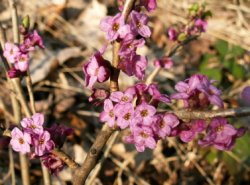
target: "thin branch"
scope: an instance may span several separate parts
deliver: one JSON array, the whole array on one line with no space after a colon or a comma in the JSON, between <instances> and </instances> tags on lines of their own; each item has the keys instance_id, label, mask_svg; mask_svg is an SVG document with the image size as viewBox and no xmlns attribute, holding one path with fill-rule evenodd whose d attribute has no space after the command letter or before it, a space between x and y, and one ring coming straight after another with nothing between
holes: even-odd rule
<instances>
[{"instance_id":1,"label":"thin branch","mask_svg":"<svg viewBox=\"0 0 250 185\"><path fill-rule=\"evenodd\" d=\"M11 10L12 22L13 34L14 42L18 44L20 42L20 38L18 24L19 26L18 21L18 16L17 11L16 4L15 0L9 0L9 5Z\"/></svg>"},{"instance_id":2,"label":"thin branch","mask_svg":"<svg viewBox=\"0 0 250 185\"><path fill-rule=\"evenodd\" d=\"M67 164L68 167L72 169L75 169L80 166L69 156L62 151L58 149L55 149L51 151L52 153L58 157L66 164Z\"/></svg>"},{"instance_id":3,"label":"thin branch","mask_svg":"<svg viewBox=\"0 0 250 185\"><path fill-rule=\"evenodd\" d=\"M179 43L172 48L166 55L167 57L171 57L177 52L179 48L194 40L195 40L200 36L194 35L196 36L192 36L187 39L184 41L180 43ZM148 85L153 82L154 78L158 75L162 68L158 67L157 67L149 74L150 75L146 78L145 83Z\"/></svg>"},{"instance_id":4,"label":"thin branch","mask_svg":"<svg viewBox=\"0 0 250 185\"><path fill-rule=\"evenodd\" d=\"M34 114L36 113L35 102L33 90L32 86L32 82L30 74L30 73L29 69L27 72L27 76L25 77L26 81L27 88L30 101L30 104L33 115Z\"/></svg>"},{"instance_id":5,"label":"thin branch","mask_svg":"<svg viewBox=\"0 0 250 185\"><path fill-rule=\"evenodd\" d=\"M237 117L250 116L250 107L244 107L240 108L232 109L221 110L203 111L192 110L188 111L189 110L184 110L172 111L178 118L183 119L191 120L196 119L209 119L217 117Z\"/></svg>"},{"instance_id":6,"label":"thin branch","mask_svg":"<svg viewBox=\"0 0 250 185\"><path fill-rule=\"evenodd\" d=\"M102 130L98 135L95 141L91 147L81 167L76 170L74 174L73 180L73 184L75 185L79 185L84 184L88 176L91 171L96 165L99 157L103 148L112 134L114 133L114 130L106 126L104 126ZM119 77L119 69L117 68L119 63L119 55L118 55L120 47L120 43L116 42L115 42L113 46L113 58L112 63L113 69L111 73L110 82L110 88L111 92L118 91L119 89L118 79ZM124 16L125 22L127 19L129 14L134 6L135 0L126 0L124 6L124 10L123 8L122 15Z\"/></svg>"}]
</instances>

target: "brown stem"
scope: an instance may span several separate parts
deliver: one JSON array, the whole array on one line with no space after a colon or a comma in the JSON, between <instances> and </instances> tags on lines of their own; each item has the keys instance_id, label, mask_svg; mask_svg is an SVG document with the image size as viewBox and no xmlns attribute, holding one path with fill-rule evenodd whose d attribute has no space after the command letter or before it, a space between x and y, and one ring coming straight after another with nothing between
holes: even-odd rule
<instances>
[{"instance_id":1,"label":"brown stem","mask_svg":"<svg viewBox=\"0 0 250 185\"><path fill-rule=\"evenodd\" d=\"M189 110L191 111L184 110L172 111L178 118L183 119L191 120L196 119L209 119L217 117L236 117L249 116L250 114L250 107L244 107L240 108L233 109L219 110L205 111Z\"/></svg>"},{"instance_id":2,"label":"brown stem","mask_svg":"<svg viewBox=\"0 0 250 185\"><path fill-rule=\"evenodd\" d=\"M91 171L96 165L99 157L103 148L112 134L114 133L114 130L108 127L104 126L102 130L98 135L96 139L90 149L83 163L80 168L77 169L74 174L73 183L75 185L79 185L84 184L88 176ZM115 41L113 45L113 57L112 64L113 68L110 79L110 90L111 92L118 91L119 89L118 79L119 77L119 69L117 68L119 63L119 55L118 55L120 47L120 43L116 41ZM124 6L124 10L123 8L122 14L124 17L125 21L126 21L134 5L135 1L136 0L126 0Z\"/></svg>"},{"instance_id":3,"label":"brown stem","mask_svg":"<svg viewBox=\"0 0 250 185\"><path fill-rule=\"evenodd\" d=\"M67 164L68 167L72 169L75 169L80 166L69 156L62 151L58 149L55 149L51 152L58 157L66 164Z\"/></svg>"},{"instance_id":4,"label":"brown stem","mask_svg":"<svg viewBox=\"0 0 250 185\"><path fill-rule=\"evenodd\" d=\"M34 114L36 113L35 102L33 90L32 85L32 81L31 79L30 72L28 69L26 79L26 83L28 91L29 98L30 100L30 104L33 115Z\"/></svg>"}]
</instances>

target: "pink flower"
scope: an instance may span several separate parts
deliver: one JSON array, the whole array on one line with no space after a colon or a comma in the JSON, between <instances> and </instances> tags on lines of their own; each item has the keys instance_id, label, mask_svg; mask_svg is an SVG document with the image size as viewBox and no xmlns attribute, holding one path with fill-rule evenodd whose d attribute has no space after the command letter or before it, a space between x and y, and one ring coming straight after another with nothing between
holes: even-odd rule
<instances>
[{"instance_id":1,"label":"pink flower","mask_svg":"<svg viewBox=\"0 0 250 185\"><path fill-rule=\"evenodd\" d=\"M228 124L227 119L219 117L212 119L212 120L207 130L207 135L201 140L199 140L199 144L202 146L207 146L212 145L216 148L220 150L231 150L234 145L236 138L243 136L245 132L245 129L242 128L238 129L234 128L232 125Z\"/></svg>"},{"instance_id":2,"label":"pink flower","mask_svg":"<svg viewBox=\"0 0 250 185\"><path fill-rule=\"evenodd\" d=\"M138 48L136 47L141 47L145 44L145 40L141 38L142 39L136 40L134 36L134 35L129 34L122 40L121 45L121 47L119 53L119 55L126 57L126 56L128 57Z\"/></svg>"},{"instance_id":3,"label":"pink flower","mask_svg":"<svg viewBox=\"0 0 250 185\"><path fill-rule=\"evenodd\" d=\"M183 131L182 129L179 134L180 138L183 142L189 142L194 139L195 136L200 133L206 129L206 125L204 120L195 120L190 123L185 124L183 123L186 127Z\"/></svg>"},{"instance_id":4,"label":"pink flower","mask_svg":"<svg viewBox=\"0 0 250 185\"><path fill-rule=\"evenodd\" d=\"M157 67L161 67L167 69L168 69L172 68L173 64L173 62L171 58L165 56L161 59L157 60L154 61L154 65Z\"/></svg>"},{"instance_id":5,"label":"pink flower","mask_svg":"<svg viewBox=\"0 0 250 185\"><path fill-rule=\"evenodd\" d=\"M26 72L28 70L29 66L29 56L26 54L19 54L21 55L17 56L16 63L15 62L14 66L16 69L21 71L22 72Z\"/></svg>"},{"instance_id":6,"label":"pink flower","mask_svg":"<svg viewBox=\"0 0 250 185\"><path fill-rule=\"evenodd\" d=\"M101 112L100 116L100 120L103 122L107 122L108 126L110 127L114 127L116 119L114 112L114 107L112 101L110 99L106 99L104 102L104 110L105 111Z\"/></svg>"},{"instance_id":7,"label":"pink flower","mask_svg":"<svg viewBox=\"0 0 250 185\"><path fill-rule=\"evenodd\" d=\"M154 130L159 137L163 139L167 136L170 136L173 129L178 126L180 122L178 118L173 114L169 113L165 113L164 115L162 114L158 114L157 116L157 120L155 124L153 126Z\"/></svg>"},{"instance_id":8,"label":"pink flower","mask_svg":"<svg viewBox=\"0 0 250 185\"><path fill-rule=\"evenodd\" d=\"M7 42L6 44L5 42L4 50L3 54L6 59L11 63L13 63L11 64L15 63L16 59L20 54L20 49L14 44Z\"/></svg>"},{"instance_id":9,"label":"pink flower","mask_svg":"<svg viewBox=\"0 0 250 185\"><path fill-rule=\"evenodd\" d=\"M120 34L120 30L121 28L125 23L123 16L120 13L113 17L112 16L108 16L101 21L100 26L101 30L107 33L106 37L109 41L113 41L117 39L118 38Z\"/></svg>"},{"instance_id":10,"label":"pink flower","mask_svg":"<svg viewBox=\"0 0 250 185\"><path fill-rule=\"evenodd\" d=\"M157 104L160 101L166 103L170 103L170 100L168 96L163 94L162 95L158 88L156 84L150 84L147 89L147 91L152 97L153 98L149 101L156 101L158 102L153 102Z\"/></svg>"},{"instance_id":11,"label":"pink flower","mask_svg":"<svg viewBox=\"0 0 250 185\"><path fill-rule=\"evenodd\" d=\"M51 153L47 154L41 157L42 162L44 166L48 168L51 174L56 175L58 175L59 172L62 171L65 165L65 164L60 158L55 155Z\"/></svg>"},{"instance_id":12,"label":"pink flower","mask_svg":"<svg viewBox=\"0 0 250 185\"><path fill-rule=\"evenodd\" d=\"M23 133L19 128L15 127L11 132L11 139L10 143L14 151L22 153L22 154L29 153L30 151L31 138L29 134L25 132Z\"/></svg>"},{"instance_id":13,"label":"pink flower","mask_svg":"<svg viewBox=\"0 0 250 185\"><path fill-rule=\"evenodd\" d=\"M140 4L146 8L148 12L149 11L150 12L156 9L157 8L157 4L156 0L140 0Z\"/></svg>"},{"instance_id":14,"label":"pink flower","mask_svg":"<svg viewBox=\"0 0 250 185\"><path fill-rule=\"evenodd\" d=\"M178 37L176 30L172 28L169 28L168 31L168 35L170 40L175 41L177 40L177 35Z\"/></svg>"},{"instance_id":15,"label":"pink flower","mask_svg":"<svg viewBox=\"0 0 250 185\"><path fill-rule=\"evenodd\" d=\"M131 143L135 145L136 149L138 152L142 152L144 151L146 147L152 149L154 149L156 146L156 140L155 140L152 128L151 128L147 126L142 126L140 127L135 127L130 131L132 132L131 135L126 137L125 140L127 143Z\"/></svg>"},{"instance_id":16,"label":"pink flower","mask_svg":"<svg viewBox=\"0 0 250 185\"><path fill-rule=\"evenodd\" d=\"M85 77L86 85L88 88L92 88L92 87L96 81L98 82L102 82L107 81L110 75L109 64L109 62L103 59L100 52L95 53L90 59L83 67L83 72L85 73Z\"/></svg>"},{"instance_id":17,"label":"pink flower","mask_svg":"<svg viewBox=\"0 0 250 185\"><path fill-rule=\"evenodd\" d=\"M36 30L32 31L34 32L29 33L26 35L25 36L24 41L20 46L20 48L23 53L27 53L31 51L34 51L35 50L35 46L37 46L41 48L42 49L46 48L45 47L42 39Z\"/></svg>"},{"instance_id":18,"label":"pink flower","mask_svg":"<svg viewBox=\"0 0 250 185\"><path fill-rule=\"evenodd\" d=\"M45 154L46 153L50 152L54 147L54 143L51 139L50 134L48 131L45 131L41 133L37 135L36 135L32 138L33 140L33 144L35 148L35 153L37 156L41 156Z\"/></svg>"},{"instance_id":19,"label":"pink flower","mask_svg":"<svg viewBox=\"0 0 250 185\"><path fill-rule=\"evenodd\" d=\"M150 105L145 102L142 102L141 104L136 107L135 112L135 121L138 123L142 123L144 125L152 125L153 120L154 120L153 116L155 115L156 111L155 107Z\"/></svg>"},{"instance_id":20,"label":"pink flower","mask_svg":"<svg viewBox=\"0 0 250 185\"><path fill-rule=\"evenodd\" d=\"M44 116L44 115L40 113L38 113L34 114L31 118L25 118L21 121L21 125L24 129L25 132L32 134L32 133L39 134L43 132Z\"/></svg>"},{"instance_id":21,"label":"pink flower","mask_svg":"<svg viewBox=\"0 0 250 185\"><path fill-rule=\"evenodd\" d=\"M197 19L196 21L195 19L195 29L199 32L205 32L207 27L207 22L206 21L201 19Z\"/></svg>"},{"instance_id":22,"label":"pink flower","mask_svg":"<svg viewBox=\"0 0 250 185\"><path fill-rule=\"evenodd\" d=\"M130 24L131 26L131 30L136 33L137 33L143 37L147 37L146 38L150 37L151 33L150 29L147 25L148 21L148 19L147 15L137 12L133 10L130 15L131 16L131 20Z\"/></svg>"},{"instance_id":23,"label":"pink flower","mask_svg":"<svg viewBox=\"0 0 250 185\"><path fill-rule=\"evenodd\" d=\"M114 112L117 118L117 124L121 129L125 129L126 128L130 125L131 125L132 122L134 117L134 109L132 104L130 103L127 103L123 104L117 104L115 107Z\"/></svg>"},{"instance_id":24,"label":"pink flower","mask_svg":"<svg viewBox=\"0 0 250 185\"><path fill-rule=\"evenodd\" d=\"M216 105L219 107L223 107L223 103L220 97L221 93L221 91L219 90L214 86L212 84L213 81L209 81L207 77L204 75L198 74L192 76L184 81L179 82L175 85L175 89L179 92L172 95L171 96L172 99L181 99L184 101L185 107L204 107L209 105L209 103Z\"/></svg>"},{"instance_id":25,"label":"pink flower","mask_svg":"<svg viewBox=\"0 0 250 185\"><path fill-rule=\"evenodd\" d=\"M134 97L133 91L131 94L130 88L129 90L125 91L124 93L120 91L112 92L110 96L110 99L115 102L122 104L129 103L131 103Z\"/></svg>"}]
</instances>

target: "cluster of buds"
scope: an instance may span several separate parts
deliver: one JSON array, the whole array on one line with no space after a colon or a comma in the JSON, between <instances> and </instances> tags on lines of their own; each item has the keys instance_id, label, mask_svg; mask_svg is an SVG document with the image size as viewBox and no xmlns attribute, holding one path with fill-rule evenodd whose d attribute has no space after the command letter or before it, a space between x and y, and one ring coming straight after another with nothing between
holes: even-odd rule
<instances>
[{"instance_id":1,"label":"cluster of buds","mask_svg":"<svg viewBox=\"0 0 250 185\"><path fill-rule=\"evenodd\" d=\"M172 27L168 29L168 35L170 40L175 41L181 42L185 40L191 36L199 35L200 33L205 32L207 27L207 23L206 19L210 16L212 15L210 11L206 11L205 9L205 5L200 5L196 3L189 8L189 16L188 23L185 25L179 28L172 28Z\"/></svg>"},{"instance_id":2,"label":"cluster of buds","mask_svg":"<svg viewBox=\"0 0 250 185\"><path fill-rule=\"evenodd\" d=\"M44 125L44 115L40 113L36 113L30 118L24 118L21 122L22 129L15 127L11 132L11 137L10 144L15 152L19 152L23 154L29 153L31 158L40 157L46 167L48 167L52 173L56 173L63 168L64 164L61 160L55 156L50 152L56 147L61 148L67 136L71 134L72 130L65 127L54 124L51 128L44 128L43 123ZM55 159L57 161L55 164ZM60 164L61 165L55 165ZM52 160L47 160L50 159Z\"/></svg>"},{"instance_id":3,"label":"cluster of buds","mask_svg":"<svg viewBox=\"0 0 250 185\"><path fill-rule=\"evenodd\" d=\"M40 48L44 49L44 45L42 40L37 31L36 30L30 31L29 28L29 20L26 16L23 20L21 27L20 25L20 30L23 37L23 42L20 44L16 44L8 42L4 44L4 52L3 54L6 59L12 64L12 68L8 71L8 74L10 78L15 78L20 76L25 75L29 67L29 63L30 59L29 54L32 51L34 51L36 46L40 47Z\"/></svg>"}]
</instances>

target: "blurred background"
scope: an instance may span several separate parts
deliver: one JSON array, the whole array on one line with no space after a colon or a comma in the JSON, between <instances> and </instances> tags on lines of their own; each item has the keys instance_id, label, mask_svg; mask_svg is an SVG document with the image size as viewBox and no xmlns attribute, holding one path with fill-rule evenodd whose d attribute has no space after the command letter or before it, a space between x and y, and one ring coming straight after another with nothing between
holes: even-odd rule
<instances>
[{"instance_id":1,"label":"blurred background","mask_svg":"<svg viewBox=\"0 0 250 185\"><path fill-rule=\"evenodd\" d=\"M46 49L37 51L33 53L31 64L31 74L35 96L37 110L46 114L48 127L55 122L74 128L74 134L69 137L63 148L65 152L73 157L78 163L82 163L87 152L96 135L102 126L98 118L101 108L89 103L88 98L91 92L84 87L84 78L82 70L82 66L94 52L99 49L106 43L105 35L99 28L100 20L107 15L113 15L118 11L116 0L17 0L17 6L20 20L24 15L29 15L31 20L31 27L38 30L44 41ZM250 184L250 137L249 132L237 141L236 145L232 151L226 151L222 152L212 148L200 148L195 142L183 143L177 138L171 138L159 142L155 151L147 150L143 153L137 153L134 147L123 142L123 134L120 134L114 145L108 145L109 153L99 170L95 170L87 184L137 184L170 185L174 184L189 185L221 184L230 185L237 184L241 185ZM156 79L159 83L162 91L168 95L174 92L174 84L195 73L201 73L206 75L211 79L215 79L218 87L223 90L223 99L225 103L225 108L233 108L248 106L240 99L240 93L245 86L250 85L250 0L208 0L204 2L213 15L208 21L208 29L199 39L192 42L187 45L173 57L174 67L169 70L162 70ZM149 74L153 69L153 61L165 54L171 44L167 36L167 30L170 26L185 24L188 10L192 3L202 1L186 0L158 0L158 9L150 14L150 26L153 34L144 47L140 49L140 53L147 56L150 62L150 66L146 73ZM5 138L0 136L0 184L10 184L8 144ZM0 66L0 96L1 100L0 113L0 124L5 122L3 107L11 112L8 84L2 66ZM13 40L11 28L11 16L7 0L0 0L0 22L6 33L9 42ZM32 184L43 184L39 160L30 160L31 178ZM71 184L72 176L72 171L66 167L57 177L53 177L53 184ZM233 118L229 121L236 126L244 126L249 127L250 117L240 118L240 119ZM120 84L122 90L135 82L134 78L129 78L121 73ZM21 184L18 155L14 153L17 184ZM112 56L111 51L112 47L108 47L105 58L110 60ZM170 108L178 110L178 105ZM169 108L163 104L161 108Z\"/></svg>"}]
</instances>

